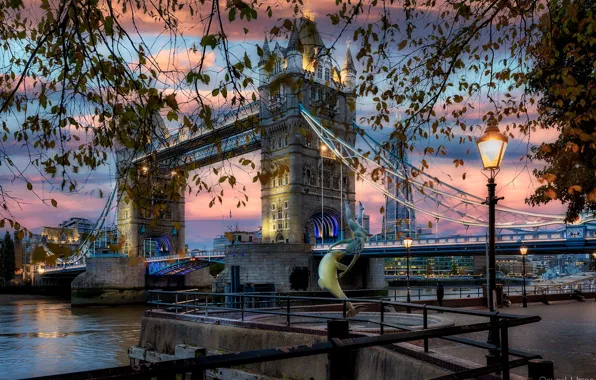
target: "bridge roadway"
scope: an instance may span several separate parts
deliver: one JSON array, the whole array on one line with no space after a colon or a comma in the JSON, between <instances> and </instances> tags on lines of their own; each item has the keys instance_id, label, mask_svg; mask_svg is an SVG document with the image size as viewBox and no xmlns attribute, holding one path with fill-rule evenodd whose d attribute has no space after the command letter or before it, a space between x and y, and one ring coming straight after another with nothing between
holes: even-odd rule
<instances>
[{"instance_id":1,"label":"bridge roadway","mask_svg":"<svg viewBox=\"0 0 596 380\"><path fill-rule=\"evenodd\" d=\"M596 230L589 230L585 226L569 228L565 231L547 232L532 232L513 234L497 234L497 255L520 255L519 249L522 243L528 246L528 254L582 254L596 252ZM425 238L415 240L410 250L410 256L484 256L486 252L486 236L481 235ZM150 275L166 275L185 274L187 270L200 269L198 262L208 263L212 262L223 263L225 258L224 251L203 251L179 255L158 256L146 258ZM367 242L362 255L369 257L398 257L407 255L402 241L373 241ZM54 276L61 273L85 271L85 263L63 267L49 268L45 270L44 276ZM332 244L318 244L313 246L313 256L323 256ZM343 249L346 245L338 245L336 249ZM242 245L237 245L237 250L242 251ZM184 263L188 265L183 268Z\"/></svg>"},{"instance_id":2,"label":"bridge roadway","mask_svg":"<svg viewBox=\"0 0 596 380\"><path fill-rule=\"evenodd\" d=\"M564 231L550 232L532 232L513 234L498 234L496 238L496 255L519 255L522 242L528 247L528 254L576 254L591 253L596 250L596 230L588 230L584 227L573 227ZM415 240L410 249L410 256L485 256L487 247L487 239L485 235L473 235L469 236L441 237L437 238L423 238ZM406 255L406 249L401 241L373 241L368 241L362 254L368 257L397 257ZM332 244L318 244L313 246L313 255L318 256L323 256ZM343 249L346 245L338 245L336 249Z\"/></svg>"},{"instance_id":3,"label":"bridge roadway","mask_svg":"<svg viewBox=\"0 0 596 380\"><path fill-rule=\"evenodd\" d=\"M202 128L197 132L189 136L184 136L180 134L175 134L149 148L149 153L135 158L133 162L137 164L141 163L151 155L155 154L157 162L168 163L173 167L192 169L208 165L261 149L261 138L259 130L259 102L252 102L233 112L224 115L220 120L215 122L213 128L209 129Z\"/></svg>"}]
</instances>

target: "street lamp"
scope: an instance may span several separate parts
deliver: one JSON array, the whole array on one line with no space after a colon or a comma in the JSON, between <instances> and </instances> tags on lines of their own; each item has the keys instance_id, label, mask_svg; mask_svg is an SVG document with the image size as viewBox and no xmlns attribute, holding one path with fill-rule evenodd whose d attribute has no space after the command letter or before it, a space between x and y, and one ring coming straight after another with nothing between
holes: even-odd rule
<instances>
[{"instance_id":1,"label":"street lamp","mask_svg":"<svg viewBox=\"0 0 596 380\"><path fill-rule=\"evenodd\" d=\"M410 288L410 248L412 244L413 240L410 236L409 234L404 238L403 243L406 248L407 252L406 260L407 258L407 303L411 303ZM407 311L410 312L410 308L408 308Z\"/></svg>"},{"instance_id":2,"label":"street lamp","mask_svg":"<svg viewBox=\"0 0 596 380\"><path fill-rule=\"evenodd\" d=\"M496 189L495 177L499 170L508 142L508 138L501 134L495 118L491 117L483 134L476 142L479 150L484 169L490 171L490 177L488 177L488 196L485 202L489 207L489 236L488 259L488 275L489 279L488 294L488 304L490 311L494 311L494 293L496 290L496 274L495 219L495 207L498 201L504 198L495 197L495 187Z\"/></svg>"},{"instance_id":3,"label":"street lamp","mask_svg":"<svg viewBox=\"0 0 596 380\"><path fill-rule=\"evenodd\" d=\"M504 199L495 197L496 182L495 184L495 177L498 172L506 150L508 141L507 137L501 134L497 124L497 120L491 116L486 129L481 137L476 141L484 169L490 171L490 175L488 178L488 196L484 204L487 204L489 209L488 274L488 305L491 312L495 312L495 304L494 299L496 291L496 259L495 228L495 207L498 201ZM487 343L496 347L500 347L499 327L495 325L489 332ZM498 350L489 350L487 357L488 366L497 363L500 359L500 354Z\"/></svg>"},{"instance_id":4,"label":"street lamp","mask_svg":"<svg viewBox=\"0 0 596 380\"><path fill-rule=\"evenodd\" d=\"M527 307L526 283L526 275L525 260L528 249L522 242L522 244L520 248L520 252L522 256L523 268L523 274L522 272L523 280L523 287L522 302L522 307Z\"/></svg>"}]
</instances>

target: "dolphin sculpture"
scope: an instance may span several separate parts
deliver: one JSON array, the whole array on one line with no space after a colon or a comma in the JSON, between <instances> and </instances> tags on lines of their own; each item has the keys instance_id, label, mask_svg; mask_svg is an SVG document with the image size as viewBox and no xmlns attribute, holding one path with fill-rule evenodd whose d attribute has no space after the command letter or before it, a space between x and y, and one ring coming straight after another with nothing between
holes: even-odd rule
<instances>
[{"instance_id":1,"label":"dolphin sculpture","mask_svg":"<svg viewBox=\"0 0 596 380\"><path fill-rule=\"evenodd\" d=\"M319 265L318 270L319 277L318 284L321 289L327 290L336 297L342 299L348 298L342 290L339 284L339 280L337 272L338 270L345 271L349 268L339 261L345 256L346 251L334 250L326 253ZM346 317L352 317L358 314L358 309L363 307L354 307L350 301L346 303L348 310Z\"/></svg>"}]
</instances>

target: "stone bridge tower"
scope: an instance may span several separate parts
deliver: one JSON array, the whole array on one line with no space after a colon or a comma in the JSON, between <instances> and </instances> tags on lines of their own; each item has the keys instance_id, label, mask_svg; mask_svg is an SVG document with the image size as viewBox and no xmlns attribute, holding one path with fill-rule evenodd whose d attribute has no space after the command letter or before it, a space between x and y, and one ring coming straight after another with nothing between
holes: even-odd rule
<instances>
[{"instance_id":1,"label":"stone bridge tower","mask_svg":"<svg viewBox=\"0 0 596 380\"><path fill-rule=\"evenodd\" d=\"M322 121L324 125L351 144L355 143L356 136L352 129L352 123L355 117L355 100L354 87L356 72L349 47L341 69L335 66L333 57L325 45L313 21L303 18L293 28L286 47L282 47L277 43L271 48L269 42L265 39L262 58L259 63L260 75L260 113L262 129L262 148L261 171L275 174L262 187L262 243L314 243L323 241L333 241L342 237L342 196L348 200L353 213L355 198L355 177L316 136L300 114L300 103Z\"/></svg>"},{"instance_id":2,"label":"stone bridge tower","mask_svg":"<svg viewBox=\"0 0 596 380\"><path fill-rule=\"evenodd\" d=\"M184 193L171 190L179 187L179 181L185 180L175 169L175 163L165 162L154 163L149 160L144 164L136 165L132 163L132 153L125 149L118 152L117 160L118 180L118 198L117 223L120 243L122 247L122 251L132 257L149 257L158 255L177 254L185 254L185 222ZM152 118L153 138L160 142L167 137L167 131L162 119L157 115Z\"/></svg>"}]
</instances>

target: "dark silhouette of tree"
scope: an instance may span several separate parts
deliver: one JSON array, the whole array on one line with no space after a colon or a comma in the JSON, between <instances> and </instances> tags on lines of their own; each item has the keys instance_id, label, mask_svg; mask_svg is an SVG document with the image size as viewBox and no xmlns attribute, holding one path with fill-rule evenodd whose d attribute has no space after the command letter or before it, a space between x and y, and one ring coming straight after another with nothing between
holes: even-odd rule
<instances>
[{"instance_id":1,"label":"dark silhouette of tree","mask_svg":"<svg viewBox=\"0 0 596 380\"><path fill-rule=\"evenodd\" d=\"M568 206L566 218L568 222L574 222L582 212L593 214L596 209L596 71L596 2L587 0L549 1L550 12L540 20L544 30L541 41L532 48L531 53L535 62L533 70L529 75L529 91L542 95L538 103L539 117L536 124L542 129L557 129L560 133L556 141L532 148L531 159L545 162L545 168L534 170L534 174L543 183L527 201L533 205L548 203L555 199L563 202Z\"/></svg>"},{"instance_id":2,"label":"dark silhouette of tree","mask_svg":"<svg viewBox=\"0 0 596 380\"><path fill-rule=\"evenodd\" d=\"M1 271L1 276L6 283L14 278L14 273L16 268L15 263L15 245L10 233L6 231L4 238L2 242L2 247L0 251Z\"/></svg>"}]
</instances>

